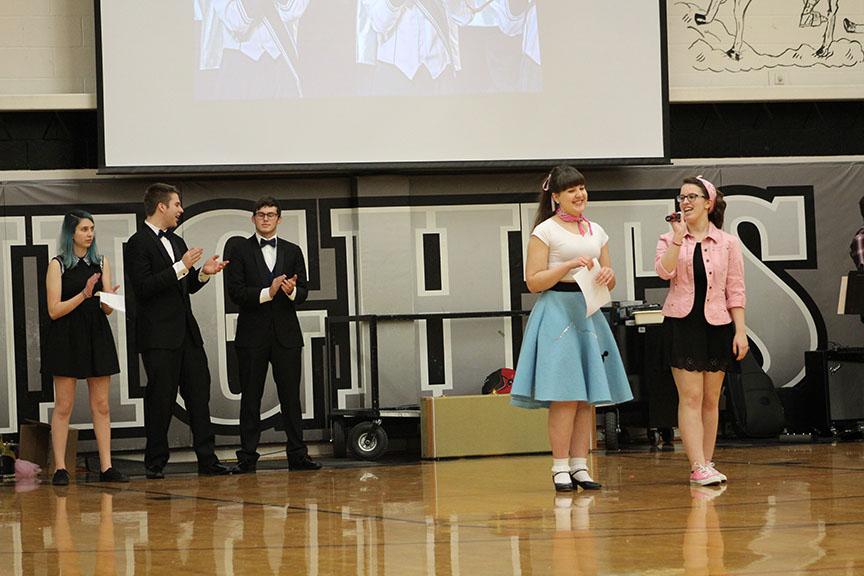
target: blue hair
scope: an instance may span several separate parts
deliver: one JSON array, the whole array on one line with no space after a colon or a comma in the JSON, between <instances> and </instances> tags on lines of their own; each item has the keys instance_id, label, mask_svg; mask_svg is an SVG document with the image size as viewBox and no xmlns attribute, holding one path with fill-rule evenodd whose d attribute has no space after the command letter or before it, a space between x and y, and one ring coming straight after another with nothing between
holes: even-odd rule
<instances>
[{"instance_id":1,"label":"blue hair","mask_svg":"<svg viewBox=\"0 0 864 576\"><path fill-rule=\"evenodd\" d=\"M71 211L65 215L63 221L58 242L58 251L65 271L71 268L77 263L77 257L74 252L73 245L73 237L76 229L81 220L87 219L95 223L93 216L89 213L85 211L76 209ZM86 254L91 263L101 264L101 257L98 251L95 237Z\"/></svg>"}]
</instances>

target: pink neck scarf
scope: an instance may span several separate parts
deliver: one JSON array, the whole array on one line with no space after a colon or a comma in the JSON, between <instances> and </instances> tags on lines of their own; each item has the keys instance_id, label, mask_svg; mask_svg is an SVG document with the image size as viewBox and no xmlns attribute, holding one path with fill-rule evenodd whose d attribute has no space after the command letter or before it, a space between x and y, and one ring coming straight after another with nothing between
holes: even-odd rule
<instances>
[{"instance_id":1,"label":"pink neck scarf","mask_svg":"<svg viewBox=\"0 0 864 576\"><path fill-rule=\"evenodd\" d=\"M575 222L577 223L580 234L584 236L585 232L583 228L583 223L587 225L589 235L593 235L593 232L590 221L582 215L576 216L571 215L562 210L559 206L556 212L556 215L565 222Z\"/></svg>"}]
</instances>

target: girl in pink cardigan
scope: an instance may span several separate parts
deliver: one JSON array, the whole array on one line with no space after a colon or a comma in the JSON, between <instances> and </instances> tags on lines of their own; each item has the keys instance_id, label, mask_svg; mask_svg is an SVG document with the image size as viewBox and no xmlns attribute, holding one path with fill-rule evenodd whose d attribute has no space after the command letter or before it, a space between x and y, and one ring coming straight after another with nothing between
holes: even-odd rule
<instances>
[{"instance_id":1,"label":"girl in pink cardigan","mask_svg":"<svg viewBox=\"0 0 864 576\"><path fill-rule=\"evenodd\" d=\"M691 467L690 484L716 485L726 481L726 476L716 470L712 459L716 441L719 414L718 405L725 372L746 355L748 348L744 309L746 304L742 254L738 238L721 230L726 204L722 194L708 181L701 177L685 179L677 198L680 206L679 219L671 218L671 231L661 236L656 248L655 269L660 277L671 282L663 309L664 317L663 329L665 358L671 368L679 396L678 425Z\"/></svg>"}]
</instances>

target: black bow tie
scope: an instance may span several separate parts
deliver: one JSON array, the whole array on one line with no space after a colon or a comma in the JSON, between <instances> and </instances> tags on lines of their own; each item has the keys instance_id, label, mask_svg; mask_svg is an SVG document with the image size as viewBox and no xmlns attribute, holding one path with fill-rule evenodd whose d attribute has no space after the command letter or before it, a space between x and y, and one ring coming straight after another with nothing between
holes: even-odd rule
<instances>
[{"instance_id":1,"label":"black bow tie","mask_svg":"<svg viewBox=\"0 0 864 576\"><path fill-rule=\"evenodd\" d=\"M164 237L171 239L170 238L173 234L173 233L170 229L168 230L160 230L157 235L159 239L160 239Z\"/></svg>"},{"instance_id":2,"label":"black bow tie","mask_svg":"<svg viewBox=\"0 0 864 576\"><path fill-rule=\"evenodd\" d=\"M261 238L260 241L260 247L263 248L263 247L268 245L274 248L276 248L276 238L267 239Z\"/></svg>"}]
</instances>

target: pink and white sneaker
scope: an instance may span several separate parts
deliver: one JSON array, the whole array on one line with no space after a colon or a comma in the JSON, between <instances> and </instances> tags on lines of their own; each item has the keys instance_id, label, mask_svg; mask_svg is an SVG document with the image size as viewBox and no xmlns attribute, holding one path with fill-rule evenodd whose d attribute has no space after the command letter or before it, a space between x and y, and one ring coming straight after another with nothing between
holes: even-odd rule
<instances>
[{"instance_id":1,"label":"pink and white sneaker","mask_svg":"<svg viewBox=\"0 0 864 576\"><path fill-rule=\"evenodd\" d=\"M690 484L704 486L713 486L721 484L722 481L720 475L713 469L705 465L699 465L691 472L690 479Z\"/></svg>"},{"instance_id":2,"label":"pink and white sneaker","mask_svg":"<svg viewBox=\"0 0 864 576\"><path fill-rule=\"evenodd\" d=\"M706 463L706 466L713 470L720 478L721 483L726 483L728 479L726 475L717 470L713 461Z\"/></svg>"}]
</instances>

